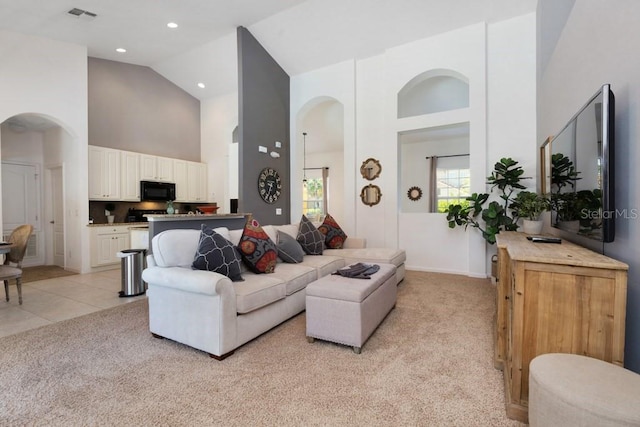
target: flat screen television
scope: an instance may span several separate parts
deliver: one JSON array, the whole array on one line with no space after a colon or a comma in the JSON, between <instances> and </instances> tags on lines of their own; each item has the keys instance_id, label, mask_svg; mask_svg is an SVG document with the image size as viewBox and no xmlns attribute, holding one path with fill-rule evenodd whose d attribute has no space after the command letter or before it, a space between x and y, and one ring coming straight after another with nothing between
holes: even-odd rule
<instances>
[{"instance_id":1,"label":"flat screen television","mask_svg":"<svg viewBox=\"0 0 640 427\"><path fill-rule=\"evenodd\" d=\"M550 163L545 174L549 177L550 184L546 187L551 199L551 225L564 231L604 242L613 242L615 235L615 220L616 214L615 203L614 126L615 106L614 96L609 84L604 84L552 139L547 142L543 152L550 153L545 160Z\"/></svg>"}]
</instances>

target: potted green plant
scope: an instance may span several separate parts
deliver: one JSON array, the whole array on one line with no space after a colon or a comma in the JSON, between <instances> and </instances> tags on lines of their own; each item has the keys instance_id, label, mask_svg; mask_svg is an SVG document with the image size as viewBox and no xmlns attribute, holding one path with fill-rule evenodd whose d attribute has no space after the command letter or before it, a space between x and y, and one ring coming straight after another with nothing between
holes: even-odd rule
<instances>
[{"instance_id":1,"label":"potted green plant","mask_svg":"<svg viewBox=\"0 0 640 427\"><path fill-rule=\"evenodd\" d=\"M527 191L522 191L518 193L510 207L513 210L514 216L523 220L523 231L528 234L538 234L542 231L543 223L540 217L543 212L547 211L550 207L550 202L548 198L538 193Z\"/></svg>"},{"instance_id":2,"label":"potted green plant","mask_svg":"<svg viewBox=\"0 0 640 427\"><path fill-rule=\"evenodd\" d=\"M518 225L510 214L509 207L513 202L513 193L517 190L527 189L519 182L523 179L527 179L531 177L522 177L524 171L517 161L510 158L503 158L495 163L493 172L487 179L487 184L491 184L491 192L497 188L501 202L495 201L489 201L490 193L474 193L465 199L470 203L468 205L456 204L449 205L447 209L447 220L450 228L460 226L477 228L488 243L492 244L496 243L496 236L501 230L510 231L517 231Z\"/></svg>"},{"instance_id":3,"label":"potted green plant","mask_svg":"<svg viewBox=\"0 0 640 427\"><path fill-rule=\"evenodd\" d=\"M578 176L580 172L576 170L573 161L562 153L556 153L551 155L551 190L550 207L552 211L552 220L556 227L570 231L577 232L579 229L580 209L577 195L575 191L576 180L582 179Z\"/></svg>"},{"instance_id":4,"label":"potted green plant","mask_svg":"<svg viewBox=\"0 0 640 427\"><path fill-rule=\"evenodd\" d=\"M558 228L573 232L578 232L579 228L580 211L577 193L572 191L569 192L555 193L551 195L551 204L552 208L555 213L555 224Z\"/></svg>"},{"instance_id":5,"label":"potted green plant","mask_svg":"<svg viewBox=\"0 0 640 427\"><path fill-rule=\"evenodd\" d=\"M551 155L551 180L552 192L558 194L563 192L563 188L569 186L573 189L577 180L582 179L577 176L581 173L575 169L573 161L562 153L556 153Z\"/></svg>"},{"instance_id":6,"label":"potted green plant","mask_svg":"<svg viewBox=\"0 0 640 427\"><path fill-rule=\"evenodd\" d=\"M576 193L577 198L576 207L579 213L580 234L589 234L593 231L601 228L601 223L602 191L598 188L591 190L581 190Z\"/></svg>"}]
</instances>

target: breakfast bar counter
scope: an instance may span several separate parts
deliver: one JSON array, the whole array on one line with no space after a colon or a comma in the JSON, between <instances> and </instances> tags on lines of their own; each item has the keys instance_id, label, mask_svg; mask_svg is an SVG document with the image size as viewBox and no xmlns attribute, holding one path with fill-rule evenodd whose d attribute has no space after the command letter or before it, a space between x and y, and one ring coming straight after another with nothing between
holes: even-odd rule
<instances>
[{"instance_id":1,"label":"breakfast bar counter","mask_svg":"<svg viewBox=\"0 0 640 427\"><path fill-rule=\"evenodd\" d=\"M149 227L149 249L151 249L151 241L153 237L163 231L171 229L200 229L203 223L212 228L221 227L226 227L230 229L240 229L244 227L247 217L251 214L239 213L235 214L155 214L145 215L148 221Z\"/></svg>"}]
</instances>

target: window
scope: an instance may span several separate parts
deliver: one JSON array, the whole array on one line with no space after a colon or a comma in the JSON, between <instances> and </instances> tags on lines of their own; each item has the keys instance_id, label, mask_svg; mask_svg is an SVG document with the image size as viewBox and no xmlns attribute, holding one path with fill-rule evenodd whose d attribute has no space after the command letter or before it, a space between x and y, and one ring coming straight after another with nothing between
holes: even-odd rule
<instances>
[{"instance_id":1,"label":"window","mask_svg":"<svg viewBox=\"0 0 640 427\"><path fill-rule=\"evenodd\" d=\"M327 211L327 192L328 168L307 168L305 171L306 184L303 185L303 213L310 221L321 221Z\"/></svg>"},{"instance_id":2,"label":"window","mask_svg":"<svg viewBox=\"0 0 640 427\"><path fill-rule=\"evenodd\" d=\"M446 213L450 204L459 204L464 205L469 202L465 199L471 195L470 186L470 177L469 154L453 154L455 155L432 156L428 157L429 163L428 167L430 179L429 189L431 197L430 212Z\"/></svg>"},{"instance_id":3,"label":"window","mask_svg":"<svg viewBox=\"0 0 640 427\"><path fill-rule=\"evenodd\" d=\"M470 168L450 168L452 169L438 167L436 175L437 187L437 212L447 212L447 208L449 204L462 204L469 203L465 199L471 195L470 188Z\"/></svg>"}]
</instances>

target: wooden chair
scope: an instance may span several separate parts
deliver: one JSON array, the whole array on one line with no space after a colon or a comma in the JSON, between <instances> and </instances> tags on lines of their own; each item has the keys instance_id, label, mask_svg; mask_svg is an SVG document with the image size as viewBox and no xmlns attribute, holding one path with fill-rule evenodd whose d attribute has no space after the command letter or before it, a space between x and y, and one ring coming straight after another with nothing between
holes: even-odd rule
<instances>
[{"instance_id":1,"label":"wooden chair","mask_svg":"<svg viewBox=\"0 0 640 427\"><path fill-rule=\"evenodd\" d=\"M22 263L26 250L28 240L33 231L33 225L26 224L19 226L13 230L7 241L13 245L5 257L4 265L0 265L0 280L4 281L5 292L6 296L6 301L9 301L9 289L8 291L9 280L15 279L18 291L19 304L22 304L22 285L21 281L22 273ZM10 263L17 264L14 268Z\"/></svg>"}]
</instances>

